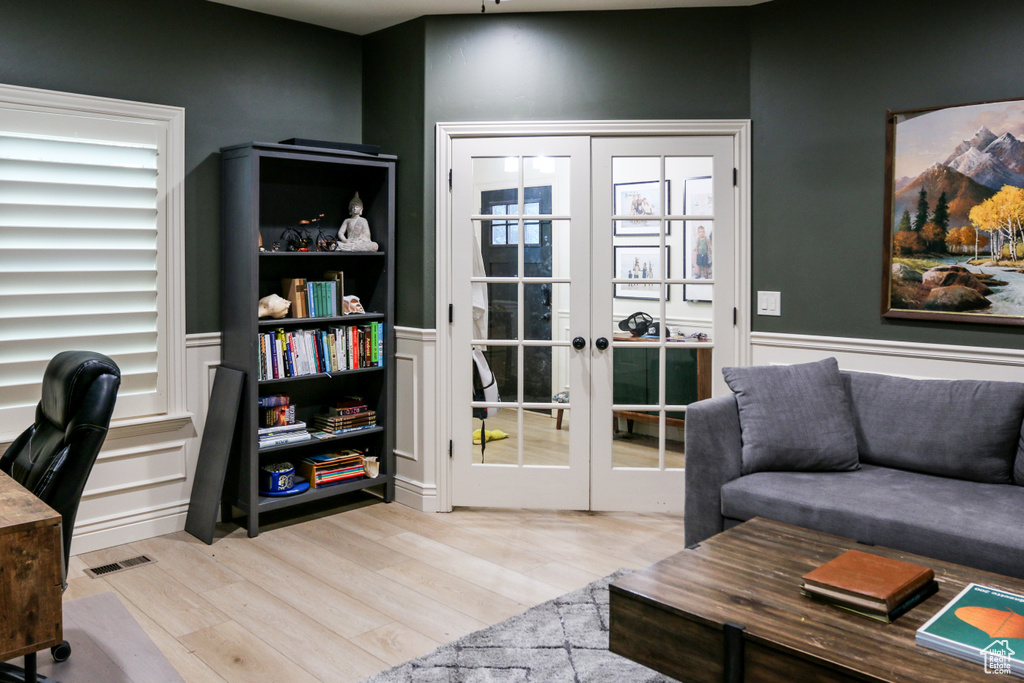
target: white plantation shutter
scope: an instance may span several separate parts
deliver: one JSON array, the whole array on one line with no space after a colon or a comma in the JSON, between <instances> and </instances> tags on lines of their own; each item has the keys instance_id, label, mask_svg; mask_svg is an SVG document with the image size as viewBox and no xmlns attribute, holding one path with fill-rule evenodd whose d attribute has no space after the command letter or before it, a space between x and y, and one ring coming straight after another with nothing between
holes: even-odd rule
<instances>
[{"instance_id":1,"label":"white plantation shutter","mask_svg":"<svg viewBox=\"0 0 1024 683\"><path fill-rule=\"evenodd\" d=\"M168 189L180 187L181 179L170 178L167 123L115 114L102 115L22 106L0 99L0 436L28 425L40 394L39 384L48 361L59 351L84 348L109 355L120 366L123 377L114 419L168 413L168 375L183 368L172 368L181 334L180 313L181 287L167 244L180 244L180 227L168 224L175 212L168 205Z\"/></svg>"}]
</instances>

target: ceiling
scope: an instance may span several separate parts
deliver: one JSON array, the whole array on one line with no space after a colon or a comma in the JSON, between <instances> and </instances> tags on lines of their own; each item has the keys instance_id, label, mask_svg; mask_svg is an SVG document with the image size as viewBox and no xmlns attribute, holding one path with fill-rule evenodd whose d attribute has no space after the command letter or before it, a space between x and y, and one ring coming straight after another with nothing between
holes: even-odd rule
<instances>
[{"instance_id":1,"label":"ceiling","mask_svg":"<svg viewBox=\"0 0 1024 683\"><path fill-rule=\"evenodd\" d=\"M219 3L348 32L363 35L425 15L438 14L480 14L482 0L389 0L212 0ZM521 12L582 11L696 7L719 7L756 5L770 0L502 0L497 6L493 0L485 0L487 13L502 14Z\"/></svg>"}]
</instances>

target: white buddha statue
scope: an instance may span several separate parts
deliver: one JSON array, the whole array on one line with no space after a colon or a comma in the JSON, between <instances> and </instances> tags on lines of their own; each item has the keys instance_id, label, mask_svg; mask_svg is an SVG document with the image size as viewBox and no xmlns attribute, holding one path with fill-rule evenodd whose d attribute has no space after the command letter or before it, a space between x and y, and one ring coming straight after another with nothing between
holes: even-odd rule
<instances>
[{"instance_id":1,"label":"white buddha statue","mask_svg":"<svg viewBox=\"0 0 1024 683\"><path fill-rule=\"evenodd\" d=\"M334 249L338 251L362 251L373 252L378 251L378 244L372 241L368 221L362 216L363 204L357 191L349 204L350 217L344 220L338 231L337 240Z\"/></svg>"}]
</instances>

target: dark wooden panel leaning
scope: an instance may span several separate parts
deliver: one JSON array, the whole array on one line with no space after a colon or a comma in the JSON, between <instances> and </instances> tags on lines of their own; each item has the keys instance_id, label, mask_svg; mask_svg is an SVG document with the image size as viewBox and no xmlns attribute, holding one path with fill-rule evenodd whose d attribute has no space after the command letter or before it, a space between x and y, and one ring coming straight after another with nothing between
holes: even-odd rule
<instances>
[{"instance_id":1,"label":"dark wooden panel leaning","mask_svg":"<svg viewBox=\"0 0 1024 683\"><path fill-rule=\"evenodd\" d=\"M214 383L209 402L185 527L187 532L208 544L212 544L227 470L229 456L237 423L245 373L220 365L216 370Z\"/></svg>"}]
</instances>

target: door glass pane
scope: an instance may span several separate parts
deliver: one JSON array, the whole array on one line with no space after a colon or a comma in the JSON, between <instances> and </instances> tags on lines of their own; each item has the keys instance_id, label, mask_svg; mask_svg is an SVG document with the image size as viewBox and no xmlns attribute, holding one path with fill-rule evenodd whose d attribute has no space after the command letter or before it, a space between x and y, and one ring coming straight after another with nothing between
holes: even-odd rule
<instances>
[{"instance_id":1,"label":"door glass pane","mask_svg":"<svg viewBox=\"0 0 1024 683\"><path fill-rule=\"evenodd\" d=\"M544 346L526 346L522 348L524 373L523 380L523 401L528 402L550 402L552 394L551 378L552 374L552 347Z\"/></svg>"},{"instance_id":2,"label":"door glass pane","mask_svg":"<svg viewBox=\"0 0 1024 683\"><path fill-rule=\"evenodd\" d=\"M614 411L612 421L612 468L626 467L659 468L659 430L660 415L658 411Z\"/></svg>"},{"instance_id":3,"label":"door glass pane","mask_svg":"<svg viewBox=\"0 0 1024 683\"><path fill-rule=\"evenodd\" d=\"M509 196L496 198L493 194L489 196L482 188L501 188L515 191L520 185L519 170L520 162L519 157L485 157L473 159L473 182L481 214L491 214L496 213L490 209L495 202L504 205L503 214L518 215L518 194L514 193Z\"/></svg>"},{"instance_id":4,"label":"door glass pane","mask_svg":"<svg viewBox=\"0 0 1024 683\"><path fill-rule=\"evenodd\" d=\"M538 410L528 409L523 411L523 464L535 466L556 466L567 467L569 463L570 409L560 408L556 410Z\"/></svg>"},{"instance_id":5,"label":"door glass pane","mask_svg":"<svg viewBox=\"0 0 1024 683\"><path fill-rule=\"evenodd\" d=\"M704 280L711 280L714 276L714 221L686 221L685 225L687 258L685 263L687 279ZM684 295L688 301L701 302L712 302L713 285L691 284L686 287Z\"/></svg>"},{"instance_id":6,"label":"door glass pane","mask_svg":"<svg viewBox=\"0 0 1024 683\"><path fill-rule=\"evenodd\" d=\"M487 309L484 311L475 307L474 315L480 314L481 318L476 318L477 327L483 327L482 322L486 320L486 334L485 339L494 340L518 340L518 283L486 283L487 293Z\"/></svg>"},{"instance_id":7,"label":"door glass pane","mask_svg":"<svg viewBox=\"0 0 1024 683\"><path fill-rule=\"evenodd\" d=\"M504 403L516 403L518 394L518 379L517 375L518 363L518 347L514 345L506 345L489 344L483 351L483 355L496 383L499 400ZM491 399L484 399L478 386L474 385L474 401L478 402Z\"/></svg>"},{"instance_id":8,"label":"door glass pane","mask_svg":"<svg viewBox=\"0 0 1024 683\"><path fill-rule=\"evenodd\" d=\"M665 157L665 168L671 214L676 215L701 216L713 216L712 164L713 157Z\"/></svg>"},{"instance_id":9,"label":"door glass pane","mask_svg":"<svg viewBox=\"0 0 1024 683\"><path fill-rule=\"evenodd\" d=\"M513 407L502 407L499 411L481 417L480 410L474 412L472 441L472 463L487 465L518 465L519 410Z\"/></svg>"},{"instance_id":10,"label":"door glass pane","mask_svg":"<svg viewBox=\"0 0 1024 683\"><path fill-rule=\"evenodd\" d=\"M565 215L569 213L569 202L570 198L569 179L570 159L566 157L525 157L523 161L524 169L524 186L527 188L524 201L524 215Z\"/></svg>"},{"instance_id":11,"label":"door glass pane","mask_svg":"<svg viewBox=\"0 0 1024 683\"><path fill-rule=\"evenodd\" d=\"M569 295L570 287L569 283L525 283L524 288L524 338L530 340L568 340Z\"/></svg>"},{"instance_id":12,"label":"door glass pane","mask_svg":"<svg viewBox=\"0 0 1024 683\"><path fill-rule=\"evenodd\" d=\"M570 232L570 220L548 220L534 221L526 220L524 228L524 268L526 277L544 277L565 278L569 277L569 270L571 249Z\"/></svg>"},{"instance_id":13,"label":"door glass pane","mask_svg":"<svg viewBox=\"0 0 1024 683\"><path fill-rule=\"evenodd\" d=\"M516 277L518 273L518 219L508 220L499 220L474 221L473 237L476 241L473 255L472 274L474 278L485 277Z\"/></svg>"},{"instance_id":14,"label":"door glass pane","mask_svg":"<svg viewBox=\"0 0 1024 683\"><path fill-rule=\"evenodd\" d=\"M657 232L657 221L647 217L656 217L664 214L664 196L661 183L661 159L657 157L617 157L612 160L613 194L613 213L617 216L636 216L633 220L617 222L616 234L643 234L644 229L651 228ZM626 229L626 233L620 233L619 228Z\"/></svg>"}]
</instances>

